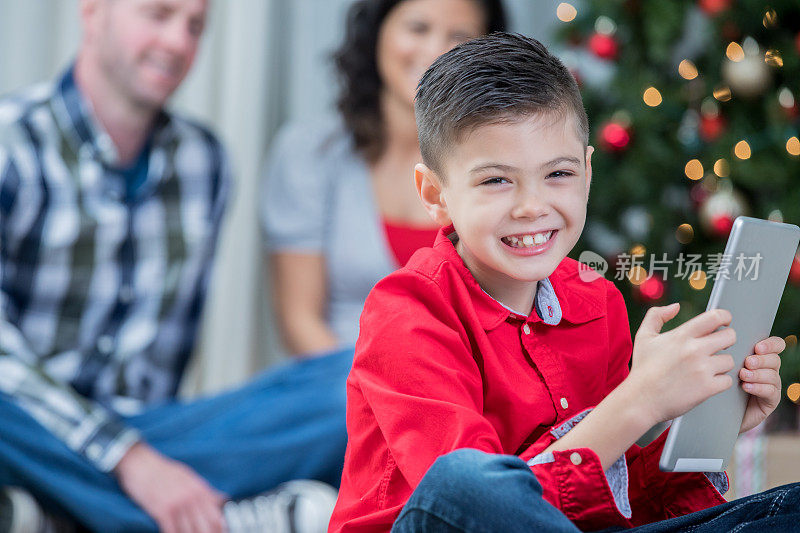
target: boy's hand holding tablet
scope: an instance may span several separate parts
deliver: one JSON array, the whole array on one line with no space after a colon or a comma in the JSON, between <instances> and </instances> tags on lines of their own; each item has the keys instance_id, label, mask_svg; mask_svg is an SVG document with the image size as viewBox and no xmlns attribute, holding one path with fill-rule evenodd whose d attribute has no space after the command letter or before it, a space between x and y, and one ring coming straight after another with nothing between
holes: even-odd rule
<instances>
[{"instance_id":1,"label":"boy's hand holding tablet","mask_svg":"<svg viewBox=\"0 0 800 533\"><path fill-rule=\"evenodd\" d=\"M751 395L738 433L743 433L752 429L758 425L775 410L780 400L781 390L781 379L779 373L781 362L779 354L783 352L786 347L785 341L780 337L773 336L755 345L755 354L748 356L745 360L745 367L739 371L739 377L742 382L742 389Z\"/></svg>"},{"instance_id":2,"label":"boy's hand holding tablet","mask_svg":"<svg viewBox=\"0 0 800 533\"><path fill-rule=\"evenodd\" d=\"M683 383L669 379L670 390L656 384L648 398L662 404L656 410L661 420L675 419L669 431L659 465L663 471L723 471L731 454L738 435L759 425L779 404L781 389L779 354L785 349L785 342L779 337L767 337L771 329L800 236L798 226L739 216L734 224L723 255L728 261L716 276L706 312L674 330L686 345L668 347L665 352L671 362L661 365L684 364ZM673 317L675 312L668 307L654 313ZM703 320L709 315L724 316L725 321ZM634 368L638 365L636 348L634 350ZM701 342L690 331L704 336ZM669 369L665 369L665 376L673 376ZM720 325L729 327L715 331ZM738 387L730 386L738 380Z\"/></svg>"},{"instance_id":3,"label":"boy's hand holding tablet","mask_svg":"<svg viewBox=\"0 0 800 533\"><path fill-rule=\"evenodd\" d=\"M661 332L663 325L676 316L680 307L677 302L667 306L649 308L635 336L632 359L632 368L628 380L637 386L638 393L654 424L672 419L686 412L707 398L730 387L733 381L727 374L733 367L733 358L728 354L713 355L732 346L736 339L734 330L728 327L732 318L730 312L723 310L715 310L704 312L671 331Z\"/></svg>"},{"instance_id":4,"label":"boy's hand holding tablet","mask_svg":"<svg viewBox=\"0 0 800 533\"><path fill-rule=\"evenodd\" d=\"M673 330L661 333L663 325L676 316L679 310L679 303L649 309L635 337L631 374L628 379L639 386L643 405L649 408L654 423L670 420L685 413L706 399L731 387L734 383L728 373L734 366L732 355L716 353L729 348L736 342L735 331L729 327L732 317L729 311L721 309L706 311ZM761 423L777 406L780 399L781 383L778 371L780 367L780 354L787 346L782 338L773 336L758 343L754 354L748 357L739 373L742 388L751 395L739 433L747 431Z\"/></svg>"}]
</instances>

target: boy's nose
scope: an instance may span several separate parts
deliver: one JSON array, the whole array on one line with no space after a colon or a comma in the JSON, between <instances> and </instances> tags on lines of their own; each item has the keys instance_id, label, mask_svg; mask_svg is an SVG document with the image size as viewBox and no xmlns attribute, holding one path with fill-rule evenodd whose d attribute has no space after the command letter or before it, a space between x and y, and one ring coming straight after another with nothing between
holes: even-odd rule
<instances>
[{"instance_id":1,"label":"boy's nose","mask_svg":"<svg viewBox=\"0 0 800 533\"><path fill-rule=\"evenodd\" d=\"M536 194L523 194L519 195L511 213L514 218L519 218L536 219L546 214L549 210L548 205L544 198Z\"/></svg>"}]
</instances>

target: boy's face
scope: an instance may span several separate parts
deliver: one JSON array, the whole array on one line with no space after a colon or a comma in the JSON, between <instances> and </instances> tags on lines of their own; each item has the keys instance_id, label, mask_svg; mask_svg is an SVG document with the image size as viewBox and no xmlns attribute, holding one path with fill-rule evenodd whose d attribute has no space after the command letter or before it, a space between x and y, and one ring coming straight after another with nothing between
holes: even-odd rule
<instances>
[{"instance_id":1,"label":"boy's face","mask_svg":"<svg viewBox=\"0 0 800 533\"><path fill-rule=\"evenodd\" d=\"M552 114L536 114L507 123L480 126L455 145L443 158L444 186L435 173L423 165L418 165L416 175L418 191L431 216L442 226L452 222L459 237L456 249L482 288L495 298L513 309L526 312L530 310L537 281L549 276L577 242L584 225L591 178L591 147L585 149L577 133L576 122L572 114L562 117Z\"/></svg>"}]
</instances>

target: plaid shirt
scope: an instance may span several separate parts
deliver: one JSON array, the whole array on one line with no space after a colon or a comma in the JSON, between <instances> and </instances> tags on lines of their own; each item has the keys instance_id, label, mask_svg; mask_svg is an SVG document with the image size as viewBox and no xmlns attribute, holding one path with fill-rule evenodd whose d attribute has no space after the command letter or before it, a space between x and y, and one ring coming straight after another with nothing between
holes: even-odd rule
<instances>
[{"instance_id":1,"label":"plaid shirt","mask_svg":"<svg viewBox=\"0 0 800 533\"><path fill-rule=\"evenodd\" d=\"M108 134L102 130L76 86L71 68L54 84L41 85L0 101L0 392L11 397L38 422L103 471L110 471L140 435L125 425L121 416L134 414L147 405L173 397L194 344L228 185L228 167L222 148L209 131L162 112L153 127L147 177L131 198L126 195L126 179L113 168L117 152Z\"/></svg>"}]
</instances>

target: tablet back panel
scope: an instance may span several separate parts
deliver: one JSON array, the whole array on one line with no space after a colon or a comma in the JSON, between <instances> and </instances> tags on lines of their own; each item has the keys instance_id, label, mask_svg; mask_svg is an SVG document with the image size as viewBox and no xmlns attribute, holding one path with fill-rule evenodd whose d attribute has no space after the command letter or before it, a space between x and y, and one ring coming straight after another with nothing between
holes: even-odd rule
<instances>
[{"instance_id":1,"label":"tablet back panel","mask_svg":"<svg viewBox=\"0 0 800 533\"><path fill-rule=\"evenodd\" d=\"M738 373L748 355L752 354L756 343L768 337L773 323L800 237L800 230L797 226L772 222L746 217L737 217L723 255L723 266L715 281L706 309L728 309L733 315L731 326L736 331L737 341L731 348L719 353L730 353L734 359L734 369L728 373L733 378L734 386L708 399L687 413L673 421L660 461L660 468L665 471L721 471L725 469L732 454L749 395L741 389ZM725 270L725 259L730 261Z\"/></svg>"}]
</instances>

